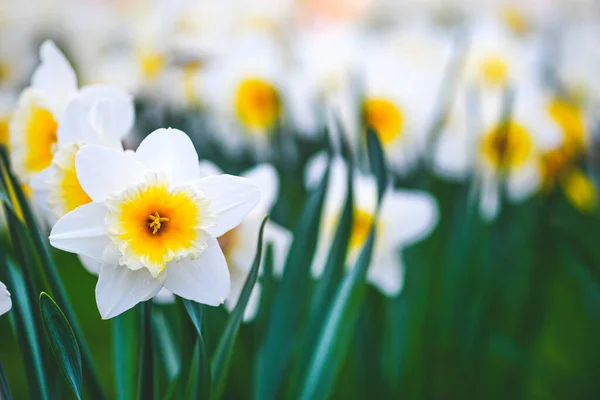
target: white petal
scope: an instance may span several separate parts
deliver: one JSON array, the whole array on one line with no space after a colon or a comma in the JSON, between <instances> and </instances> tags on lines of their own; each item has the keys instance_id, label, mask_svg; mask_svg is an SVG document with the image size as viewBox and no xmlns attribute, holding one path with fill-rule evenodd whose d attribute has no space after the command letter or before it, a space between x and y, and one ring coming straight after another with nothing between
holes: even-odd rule
<instances>
[{"instance_id":1,"label":"white petal","mask_svg":"<svg viewBox=\"0 0 600 400\"><path fill-rule=\"evenodd\" d=\"M230 279L229 272L225 258L216 239L210 239L208 243L208 247L198 260L193 260L185 259L178 262L172 262L167 265L167 277L164 286L178 296L204 304L215 306L222 304L228 296L230 288Z\"/></svg>"},{"instance_id":2,"label":"white petal","mask_svg":"<svg viewBox=\"0 0 600 400\"><path fill-rule=\"evenodd\" d=\"M198 156L193 144L188 135L177 129L170 129L159 129L153 132L144 139L139 146L135 154L135 158L147 167L150 171L164 172L167 176L171 184L175 186L187 182L198 179L200 175Z\"/></svg>"},{"instance_id":3,"label":"white petal","mask_svg":"<svg viewBox=\"0 0 600 400\"><path fill-rule=\"evenodd\" d=\"M499 211L500 207L499 200L498 185L496 181L492 178L488 178L483 181L481 188L480 199L480 211L482 216L486 221L490 221L494 219L497 215Z\"/></svg>"},{"instance_id":4,"label":"white petal","mask_svg":"<svg viewBox=\"0 0 600 400\"><path fill-rule=\"evenodd\" d=\"M261 292L261 285L257 281L252 291L245 310L243 318L243 322L249 322L253 320L256 316L259 309L260 304Z\"/></svg>"},{"instance_id":5,"label":"white petal","mask_svg":"<svg viewBox=\"0 0 600 400\"><path fill-rule=\"evenodd\" d=\"M231 289L229 295L225 301L225 305L228 311L232 312L237 304L249 273L249 271L246 271L235 268L231 268ZM243 321L246 322L253 320L257 313L260 303L261 286L257 281L251 292L246 308L244 312Z\"/></svg>"},{"instance_id":6,"label":"white petal","mask_svg":"<svg viewBox=\"0 0 600 400\"><path fill-rule=\"evenodd\" d=\"M248 178L259 186L261 194L261 199L255 210L264 214L268 214L279 196L279 180L276 169L271 164L263 163L245 172L242 176Z\"/></svg>"},{"instance_id":7,"label":"white petal","mask_svg":"<svg viewBox=\"0 0 600 400\"><path fill-rule=\"evenodd\" d=\"M12 307L12 305L11 296L6 287L1 281L0 284L0 315L2 315L8 312Z\"/></svg>"},{"instance_id":8,"label":"white petal","mask_svg":"<svg viewBox=\"0 0 600 400\"><path fill-rule=\"evenodd\" d=\"M248 179L230 175L220 175L218 176L212 176L200 179L192 183L195 188L202 191L206 197L210 199L210 210L218 216L218 225L207 230L213 237L219 237L231 229L239 225L247 214L258 204L261 195L260 190L257 185Z\"/></svg>"},{"instance_id":9,"label":"white petal","mask_svg":"<svg viewBox=\"0 0 600 400\"><path fill-rule=\"evenodd\" d=\"M86 256L99 261L101 260L105 248L110 245L110 240L106 231L104 222L107 212L106 206L102 203L93 202L79 207L63 216L55 225L52 230L49 237L50 243L55 247L62 250Z\"/></svg>"},{"instance_id":10,"label":"white petal","mask_svg":"<svg viewBox=\"0 0 600 400\"><path fill-rule=\"evenodd\" d=\"M114 87L100 87L95 91L98 96L103 96L95 102L90 112L90 122L93 127L104 136L112 136L120 139L127 134L132 127L134 122L134 116L135 114L133 101L130 95L122 89Z\"/></svg>"},{"instance_id":11,"label":"white petal","mask_svg":"<svg viewBox=\"0 0 600 400\"><path fill-rule=\"evenodd\" d=\"M147 169L138 161L124 152L111 149L96 145L86 145L81 148L76 157L76 170L79 181L84 191L95 201L104 201L111 193L121 191L131 184L143 179Z\"/></svg>"},{"instance_id":12,"label":"white petal","mask_svg":"<svg viewBox=\"0 0 600 400\"><path fill-rule=\"evenodd\" d=\"M396 246L410 244L420 240L431 233L438 221L438 211L435 199L427 193L418 191L398 190L388 192L383 201L381 212L380 220L385 232L380 235L380 240L385 240L389 237L392 244Z\"/></svg>"},{"instance_id":13,"label":"white petal","mask_svg":"<svg viewBox=\"0 0 600 400\"><path fill-rule=\"evenodd\" d=\"M215 175L221 175L224 173L223 172L220 168L210 161L203 160L199 162L199 166L200 176L202 178Z\"/></svg>"},{"instance_id":14,"label":"white petal","mask_svg":"<svg viewBox=\"0 0 600 400\"><path fill-rule=\"evenodd\" d=\"M172 292L167 289L163 287L156 295L153 299L153 301L159 304L171 304L175 302L175 296Z\"/></svg>"},{"instance_id":15,"label":"white petal","mask_svg":"<svg viewBox=\"0 0 600 400\"><path fill-rule=\"evenodd\" d=\"M292 233L288 230L275 223L268 221L265 226L264 239L265 244L269 242L273 244L273 267L275 276L280 277L283 275L283 271L289 250L293 237ZM263 247L263 255L264 253L265 245Z\"/></svg>"},{"instance_id":16,"label":"white petal","mask_svg":"<svg viewBox=\"0 0 600 400\"><path fill-rule=\"evenodd\" d=\"M101 263L101 262L89 257L81 255L79 255L79 259L82 264L83 267L89 272L94 275L98 275L100 271Z\"/></svg>"},{"instance_id":17,"label":"white petal","mask_svg":"<svg viewBox=\"0 0 600 400\"><path fill-rule=\"evenodd\" d=\"M103 258L96 288L96 300L99 311L103 319L107 319L112 318L132 308L140 302L148 300L155 296L161 290L164 276L154 279L146 268L134 271L124 266L118 264L119 255L111 249L108 249Z\"/></svg>"},{"instance_id":18,"label":"white petal","mask_svg":"<svg viewBox=\"0 0 600 400\"><path fill-rule=\"evenodd\" d=\"M66 58L58 48L52 41L45 41L40 48L40 54L41 64L36 68L31 80L31 86L36 89L46 91L52 102L54 113L60 113L66 104L69 98L77 89L77 82L75 72Z\"/></svg>"},{"instance_id":19,"label":"white petal","mask_svg":"<svg viewBox=\"0 0 600 400\"><path fill-rule=\"evenodd\" d=\"M404 270L401 265L400 260L396 261L391 258L375 261L369 268L367 275L367 280L375 286L385 295L391 297L398 295L401 291L404 283Z\"/></svg>"}]
</instances>

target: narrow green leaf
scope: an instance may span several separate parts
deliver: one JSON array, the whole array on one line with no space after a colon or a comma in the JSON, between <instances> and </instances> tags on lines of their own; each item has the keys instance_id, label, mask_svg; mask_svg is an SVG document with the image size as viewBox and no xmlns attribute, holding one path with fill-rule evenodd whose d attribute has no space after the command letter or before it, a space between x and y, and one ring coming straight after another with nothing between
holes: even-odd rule
<instances>
[{"instance_id":1,"label":"narrow green leaf","mask_svg":"<svg viewBox=\"0 0 600 400\"><path fill-rule=\"evenodd\" d=\"M50 286L52 293L59 303L63 305L63 311L70 322L81 351L83 364L87 366L83 371L83 377L86 384L90 389L89 393L91 398L101 400L106 398L103 387L95 367L89 348L74 312L56 266L51 256L48 240L47 239L38 225L36 218L18 181L11 172L9 157L6 147L0 145L0 164L3 171L1 181L7 180L6 184L10 185L14 191L19 207L22 212L24 221L30 232L36 251L42 262L43 272Z\"/></svg>"},{"instance_id":2,"label":"narrow green leaf","mask_svg":"<svg viewBox=\"0 0 600 400\"><path fill-rule=\"evenodd\" d=\"M257 366L255 370L255 398L264 399L275 399L283 381L283 376L291 357L298 334L304 326L303 322L308 310L308 299L310 279L310 267L317 245L320 220L325 196L328 185L330 170L329 165L317 189L313 191L303 209L285 265L283 276L276 291L269 321L258 355Z\"/></svg>"},{"instance_id":3,"label":"narrow green leaf","mask_svg":"<svg viewBox=\"0 0 600 400\"><path fill-rule=\"evenodd\" d=\"M154 307L152 318L154 333L156 337L156 343L158 352L161 359L161 364L164 369L169 381L175 379L179 372L181 364L179 352L177 350L169 324L163 310L157 307Z\"/></svg>"},{"instance_id":4,"label":"narrow green leaf","mask_svg":"<svg viewBox=\"0 0 600 400\"><path fill-rule=\"evenodd\" d=\"M140 354L139 376L138 385L138 398L141 400L151 400L155 398L155 385L156 383L154 377L154 344L151 319L152 309L152 300L142 303L141 307L142 331L142 342Z\"/></svg>"},{"instance_id":5,"label":"narrow green leaf","mask_svg":"<svg viewBox=\"0 0 600 400\"><path fill-rule=\"evenodd\" d=\"M2 363L0 361L0 400L12 400L12 398L8 383Z\"/></svg>"},{"instance_id":6,"label":"narrow green leaf","mask_svg":"<svg viewBox=\"0 0 600 400\"><path fill-rule=\"evenodd\" d=\"M207 350L202 331L204 310L202 305L186 299L182 299L183 303L192 323L196 329L197 335L194 347L194 352L190 364L187 384L184 399L211 399L212 385L211 369Z\"/></svg>"},{"instance_id":7,"label":"narrow green leaf","mask_svg":"<svg viewBox=\"0 0 600 400\"><path fill-rule=\"evenodd\" d=\"M136 332L136 307L134 309L120 315L113 319L113 338L114 360L114 370L116 385L116 389L115 398L121 400L128 400L134 398L135 394L135 369L137 353L137 348L131 344L136 343L137 339Z\"/></svg>"},{"instance_id":8,"label":"narrow green leaf","mask_svg":"<svg viewBox=\"0 0 600 400\"><path fill-rule=\"evenodd\" d=\"M371 169L377 180L379 200L380 202L388 184L388 176L385 158L382 146L376 133L371 127L367 131L367 147Z\"/></svg>"},{"instance_id":9,"label":"narrow green leaf","mask_svg":"<svg viewBox=\"0 0 600 400\"><path fill-rule=\"evenodd\" d=\"M257 245L257 249L253 263L237 303L229 318L223 334L213 357L211 366L213 379L214 394L214 398L220 398L223 392L227 378L230 361L234 346L247 304L255 284L257 280L261 261L264 227L269 217L265 217L260 228Z\"/></svg>"},{"instance_id":10,"label":"narrow green leaf","mask_svg":"<svg viewBox=\"0 0 600 400\"><path fill-rule=\"evenodd\" d=\"M23 356L27 376L30 383L29 388L31 398L48 399L49 397L48 384L43 361L41 344L35 316L37 314L33 309L28 292L30 290L23 276L22 270L10 260L6 259L5 255L0 253L0 261L3 263L6 270L7 284L10 288L13 301L13 310L9 315L13 322L14 332Z\"/></svg>"},{"instance_id":11,"label":"narrow green leaf","mask_svg":"<svg viewBox=\"0 0 600 400\"><path fill-rule=\"evenodd\" d=\"M43 292L40 295L39 301L42 318L48 340L51 346L52 352L61 372L76 395L78 399L82 399L82 366L80 350L71 327L64 314L60 308L49 295Z\"/></svg>"},{"instance_id":12,"label":"narrow green leaf","mask_svg":"<svg viewBox=\"0 0 600 400\"><path fill-rule=\"evenodd\" d=\"M335 382L343 360L356 330L356 325L365 291L365 278L371 259L375 237L375 230L373 225L368 239L353 269L346 276L334 299L332 307L327 316L322 330L311 357L308 372L305 378L300 398L309 400L317 398L321 399L328 398Z\"/></svg>"}]
</instances>

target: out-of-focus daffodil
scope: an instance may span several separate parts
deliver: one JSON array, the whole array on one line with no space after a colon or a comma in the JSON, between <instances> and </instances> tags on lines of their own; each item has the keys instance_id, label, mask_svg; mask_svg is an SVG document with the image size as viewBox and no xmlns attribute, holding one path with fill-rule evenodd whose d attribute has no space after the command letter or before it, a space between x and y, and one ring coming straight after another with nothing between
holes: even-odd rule
<instances>
[{"instance_id":1,"label":"out-of-focus daffodil","mask_svg":"<svg viewBox=\"0 0 600 400\"><path fill-rule=\"evenodd\" d=\"M2 315L8 312L12 307L11 295L10 294L5 285L1 282L0 283L0 315Z\"/></svg>"}]
</instances>

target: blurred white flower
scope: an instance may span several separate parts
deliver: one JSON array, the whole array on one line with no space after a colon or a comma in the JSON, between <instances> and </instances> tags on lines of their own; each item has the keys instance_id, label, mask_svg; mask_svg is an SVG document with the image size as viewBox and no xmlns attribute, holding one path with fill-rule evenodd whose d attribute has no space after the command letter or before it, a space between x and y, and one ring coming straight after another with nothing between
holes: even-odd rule
<instances>
[{"instance_id":1,"label":"blurred white flower","mask_svg":"<svg viewBox=\"0 0 600 400\"><path fill-rule=\"evenodd\" d=\"M217 139L234 154L247 145L259 155L268 151L271 138L283 116L284 107L283 100L284 68L280 50L276 44L267 36L256 34L243 36L230 50L227 55L215 61L207 67L204 86L208 111L212 113L216 125Z\"/></svg>"},{"instance_id":2,"label":"blurred white flower","mask_svg":"<svg viewBox=\"0 0 600 400\"><path fill-rule=\"evenodd\" d=\"M367 275L368 281L379 289L384 295L393 296L399 294L403 286L404 273L401 252L403 248L428 236L438 223L438 211L435 199L426 192L407 190L388 190L383 199L378 220L374 221L377 199L377 192L375 179L355 171L354 178L354 202L353 223L349 246L347 265L352 266L356 260L367 238L372 224L376 224L377 233L374 251ZM317 250L311 271L314 277L319 277L323 271L346 197L347 166L344 160L336 156L331 163L331 172L320 229ZM323 175L327 162L327 155L322 153L315 156L307 165L307 185L313 188Z\"/></svg>"},{"instance_id":3,"label":"blurred white flower","mask_svg":"<svg viewBox=\"0 0 600 400\"><path fill-rule=\"evenodd\" d=\"M19 98L18 104L10 123L10 141L12 165L17 175L26 184L33 175L42 171L50 165L56 148L58 122L67 103L77 91L77 82L75 74L68 61L52 41L45 41L40 48L41 63L36 69L31 79L31 85L22 92Z\"/></svg>"},{"instance_id":4,"label":"blurred white flower","mask_svg":"<svg viewBox=\"0 0 600 400\"><path fill-rule=\"evenodd\" d=\"M230 280L226 261L216 239L238 225L260 200L260 189L248 179L226 175L201 178L197 154L189 137L183 132L173 129L159 129L144 139L134 155L95 145L86 145L76 155L77 176L82 188L93 201L68 213L57 222L50 235L50 243L57 248L89 257L101 263L96 292L97 305L103 319L111 318L154 296L164 287L181 297L212 306L222 304L229 294Z\"/></svg>"},{"instance_id":5,"label":"blurred white flower","mask_svg":"<svg viewBox=\"0 0 600 400\"><path fill-rule=\"evenodd\" d=\"M5 285L1 282L0 283L0 315L2 315L8 312L12 307L11 295L10 294Z\"/></svg>"}]
</instances>

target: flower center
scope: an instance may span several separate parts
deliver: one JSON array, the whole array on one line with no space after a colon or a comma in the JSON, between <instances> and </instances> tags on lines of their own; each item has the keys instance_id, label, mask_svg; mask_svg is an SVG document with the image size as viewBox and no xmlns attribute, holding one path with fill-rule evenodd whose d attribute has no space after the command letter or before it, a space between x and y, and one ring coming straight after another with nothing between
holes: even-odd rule
<instances>
[{"instance_id":1,"label":"flower center","mask_svg":"<svg viewBox=\"0 0 600 400\"><path fill-rule=\"evenodd\" d=\"M374 218L372 214L364 210L359 209L355 209L353 215L353 224L350 239L350 247L353 249L357 248L363 245L367 238L369 234L372 225L374 221Z\"/></svg>"},{"instance_id":2,"label":"flower center","mask_svg":"<svg viewBox=\"0 0 600 400\"><path fill-rule=\"evenodd\" d=\"M235 106L238 117L242 124L248 129L252 131L263 131L272 128L277 121L281 113L281 100L277 89L270 83L258 78L248 78L241 82L238 87L235 99Z\"/></svg>"},{"instance_id":3,"label":"flower center","mask_svg":"<svg viewBox=\"0 0 600 400\"><path fill-rule=\"evenodd\" d=\"M109 198L106 202L109 212L106 222L109 235L114 246L121 253L120 264L135 270L145 266L155 278L165 269L167 263L187 257L196 258L206 249L209 235L205 230L216 224L216 217L210 209L210 204L203 194L192 187L172 188L158 176L154 175L143 182Z\"/></svg>"},{"instance_id":4,"label":"flower center","mask_svg":"<svg viewBox=\"0 0 600 400\"><path fill-rule=\"evenodd\" d=\"M148 53L143 53L139 56L139 60L142 74L147 80L151 81L155 80L166 67L167 61L165 56L157 52L146 52Z\"/></svg>"},{"instance_id":5,"label":"flower center","mask_svg":"<svg viewBox=\"0 0 600 400\"><path fill-rule=\"evenodd\" d=\"M549 105L547 109L550 116L561 128L564 138L562 148L570 155L575 155L582 151L585 145L585 131L584 118L580 109L573 104L559 99L554 99Z\"/></svg>"},{"instance_id":6,"label":"flower center","mask_svg":"<svg viewBox=\"0 0 600 400\"><path fill-rule=\"evenodd\" d=\"M533 143L530 135L527 129L523 126L513 121L506 126L496 126L484 137L481 146L481 150L484 159L488 161L492 166L498 169L520 167L529 159L533 149Z\"/></svg>"},{"instance_id":7,"label":"flower center","mask_svg":"<svg viewBox=\"0 0 600 400\"><path fill-rule=\"evenodd\" d=\"M487 84L495 86L501 85L506 83L508 79L509 68L505 60L501 56L493 55L483 59L481 63L481 71L484 82Z\"/></svg>"},{"instance_id":8,"label":"flower center","mask_svg":"<svg viewBox=\"0 0 600 400\"><path fill-rule=\"evenodd\" d=\"M78 151L81 147L83 143L75 143L60 148L55 154L52 162L48 179L45 183L48 196L48 204L58 218L80 206L91 202L92 200L82 188L77 177L75 166L75 158Z\"/></svg>"},{"instance_id":9,"label":"flower center","mask_svg":"<svg viewBox=\"0 0 600 400\"><path fill-rule=\"evenodd\" d=\"M165 217L161 217L157 210L154 214L150 214L148 217L148 225L151 230L153 235L157 234L161 228L162 227L162 223L165 222L169 221L169 218Z\"/></svg>"},{"instance_id":10,"label":"flower center","mask_svg":"<svg viewBox=\"0 0 600 400\"><path fill-rule=\"evenodd\" d=\"M402 135L405 121L404 116L400 109L390 100L383 98L370 98L363 101L363 114L364 122L367 127L371 126L375 129L379 138L384 145L390 144Z\"/></svg>"}]
</instances>

